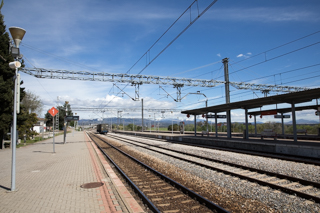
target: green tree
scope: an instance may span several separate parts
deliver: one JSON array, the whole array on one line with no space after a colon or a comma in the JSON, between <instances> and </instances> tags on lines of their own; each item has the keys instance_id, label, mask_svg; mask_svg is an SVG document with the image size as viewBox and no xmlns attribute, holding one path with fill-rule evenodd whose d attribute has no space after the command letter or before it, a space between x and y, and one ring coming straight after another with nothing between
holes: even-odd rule
<instances>
[{"instance_id":1,"label":"green tree","mask_svg":"<svg viewBox=\"0 0 320 213\"><path fill-rule=\"evenodd\" d=\"M29 113L35 113L39 115L41 113L43 105L39 97L30 91L26 91L24 96L21 102L21 104L25 106L26 110L28 110Z\"/></svg>"},{"instance_id":2,"label":"green tree","mask_svg":"<svg viewBox=\"0 0 320 213\"><path fill-rule=\"evenodd\" d=\"M142 130L142 126L136 126L135 131L141 131Z\"/></svg>"},{"instance_id":3,"label":"green tree","mask_svg":"<svg viewBox=\"0 0 320 213\"><path fill-rule=\"evenodd\" d=\"M63 129L64 125L64 122L65 116L72 116L73 114L71 109L71 105L69 103L65 102L63 106L61 106L55 107L58 109L59 113L59 128L60 130ZM48 126L52 126L53 122L53 119L50 113L48 111L51 109L48 109L46 115L45 113L46 125ZM70 126L72 126L74 125L73 120L71 123L70 121Z\"/></svg>"},{"instance_id":4,"label":"green tree","mask_svg":"<svg viewBox=\"0 0 320 213\"><path fill-rule=\"evenodd\" d=\"M137 125L129 124L128 124L126 128L126 130L132 131L135 130L136 132L137 128Z\"/></svg>"},{"instance_id":5,"label":"green tree","mask_svg":"<svg viewBox=\"0 0 320 213\"><path fill-rule=\"evenodd\" d=\"M30 113L26 110L22 110L17 119L19 136L18 137L18 138L23 139L25 133L27 139L28 139L34 135L37 135L38 133L32 130L32 127L37 123L38 119L36 114L34 113Z\"/></svg>"},{"instance_id":6,"label":"green tree","mask_svg":"<svg viewBox=\"0 0 320 213\"><path fill-rule=\"evenodd\" d=\"M12 122L13 100L13 95L12 91L14 86L13 78L15 74L15 71L9 67L9 63L15 60L9 53L9 35L6 31L6 27L4 24L3 16L1 12L2 4L3 6L3 0L0 6L0 104L0 142L5 137L10 130L10 126ZM0 148L2 148L2 141L0 144Z\"/></svg>"},{"instance_id":7,"label":"green tree","mask_svg":"<svg viewBox=\"0 0 320 213\"><path fill-rule=\"evenodd\" d=\"M194 125L192 124L186 124L185 127L185 131L194 131Z\"/></svg>"},{"instance_id":8,"label":"green tree","mask_svg":"<svg viewBox=\"0 0 320 213\"><path fill-rule=\"evenodd\" d=\"M10 40L9 35L6 31L6 26L4 25L3 16L1 11L3 4L2 0L0 7L0 104L0 141L4 138L10 130L13 118L13 99L14 79L15 71L9 67L9 62L13 62L14 59L9 52ZM17 129L19 133L19 136L21 139L23 134L27 133L28 136L36 133L30 130L37 121L36 114L30 114L27 110L25 105L21 102L20 108L20 112L17 116ZM24 88L20 88L20 102L25 97L25 93ZM21 60L21 67L24 67L24 62L25 61ZM22 85L24 81L20 81L20 85ZM0 148L2 148L2 143L0 143Z\"/></svg>"},{"instance_id":9,"label":"green tree","mask_svg":"<svg viewBox=\"0 0 320 213\"><path fill-rule=\"evenodd\" d=\"M170 131L172 131L172 127L173 129L173 131L178 131L179 129L179 128L178 124L174 124L173 123L173 128L171 124L170 126L169 124L168 129Z\"/></svg>"},{"instance_id":10,"label":"green tree","mask_svg":"<svg viewBox=\"0 0 320 213\"><path fill-rule=\"evenodd\" d=\"M26 137L29 138L32 136L37 134L36 132L32 130L32 127L37 123L38 119L36 113L34 113L30 112L28 105L25 105L22 100L26 98L27 93L25 92L25 88L20 88L20 103L21 101L20 108L20 112L17 116L17 129L19 133L19 134L18 138L22 139L24 134L26 134ZM21 85L23 84L23 80L20 84Z\"/></svg>"}]
</instances>

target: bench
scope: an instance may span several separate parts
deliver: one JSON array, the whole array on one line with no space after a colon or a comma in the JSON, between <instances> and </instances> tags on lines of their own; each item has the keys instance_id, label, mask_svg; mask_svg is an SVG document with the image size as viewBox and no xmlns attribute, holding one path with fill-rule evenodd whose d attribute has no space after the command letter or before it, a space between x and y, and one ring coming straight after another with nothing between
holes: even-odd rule
<instances>
[{"instance_id":1,"label":"bench","mask_svg":"<svg viewBox=\"0 0 320 213\"><path fill-rule=\"evenodd\" d=\"M307 130L305 129L299 129L298 128L297 133L305 133L303 134L307 135Z\"/></svg>"},{"instance_id":2,"label":"bench","mask_svg":"<svg viewBox=\"0 0 320 213\"><path fill-rule=\"evenodd\" d=\"M264 129L263 133L262 131L261 134L261 139L262 141L264 137L273 137L275 141L276 139L277 141L277 136L276 132L275 132L271 129Z\"/></svg>"}]
</instances>

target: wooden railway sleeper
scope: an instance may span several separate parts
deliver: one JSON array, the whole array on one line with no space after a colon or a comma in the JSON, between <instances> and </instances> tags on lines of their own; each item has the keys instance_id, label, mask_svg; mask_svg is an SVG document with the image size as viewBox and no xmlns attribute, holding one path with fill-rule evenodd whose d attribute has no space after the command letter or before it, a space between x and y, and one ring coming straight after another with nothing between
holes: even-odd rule
<instances>
[{"instance_id":1,"label":"wooden railway sleeper","mask_svg":"<svg viewBox=\"0 0 320 213\"><path fill-rule=\"evenodd\" d=\"M218 212L229 212L224 209L199 195L191 191L180 184L165 176L153 169L139 161L135 159L129 155L125 153L121 150L116 147L111 145L112 144L107 144L123 154L128 157L142 165L150 171L151 171L167 181L171 183L170 184L178 188L180 190L178 191L183 191L183 193L187 193L191 195L190 196L194 198L195 201L199 201L204 204L207 208L216 210ZM104 152L100 147L99 147L102 152ZM144 194L140 191L139 189L140 193ZM157 199L161 199L159 198L154 198ZM111 158L110 161L112 161L113 162ZM103 139L98 138L101 140Z\"/></svg>"},{"instance_id":2,"label":"wooden railway sleeper","mask_svg":"<svg viewBox=\"0 0 320 213\"><path fill-rule=\"evenodd\" d=\"M178 159L197 164L198 165L203 166L207 168L212 168L212 169L220 171L220 172L238 176L241 178L243 178L253 182L257 182L261 185L265 185L275 189L279 189L284 192L292 194L297 194L297 195L306 199L311 199L318 203L320 203L320 198L301 192L281 186L282 185L276 185L276 183L284 182L289 180L284 179L276 181L270 182L261 181L261 180L253 178L250 177L245 175L239 174L232 172L223 170L219 168L213 168L210 166L201 163L197 163L187 159L175 156L152 149L147 147L141 146L142 147L146 149L149 149L153 151L173 157ZM297 178L289 177L292 179L298 180L302 182L308 182L310 181L299 180L301 179ZM277 174L277 178L287 177L287 176L279 174ZM195 156L196 155L184 153L183 152L175 151L176 152L189 155L191 156ZM272 172L270 172L262 171L262 173L266 173L268 174ZM313 183L316 185L319 187L319 183ZM225 163L229 165L230 163L223 162L221 163ZM244 166L237 165L237 166L244 167ZM250 171L252 168L247 169ZM218 159L213 161L218 161L219 163ZM260 170L256 169L256 170L260 172ZM197 156L195 157L199 157L201 156ZM212 160L214 159L210 159L208 160ZM165 148L164 148L162 149L167 149Z\"/></svg>"}]
</instances>

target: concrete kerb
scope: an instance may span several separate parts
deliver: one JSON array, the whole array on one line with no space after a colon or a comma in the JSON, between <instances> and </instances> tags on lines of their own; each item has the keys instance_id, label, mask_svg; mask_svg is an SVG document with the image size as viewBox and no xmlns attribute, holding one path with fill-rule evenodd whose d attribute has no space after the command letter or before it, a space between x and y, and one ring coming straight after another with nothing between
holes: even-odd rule
<instances>
[{"instance_id":1,"label":"concrete kerb","mask_svg":"<svg viewBox=\"0 0 320 213\"><path fill-rule=\"evenodd\" d=\"M96 145L90 138L87 134L86 134L90 142L94 149L96 154L100 160L100 162L105 172L109 177L110 182L111 182L115 189L121 200L125 205L127 209L128 212L133 213L140 213L144 212L140 205L137 202L130 193L123 183L122 183L109 164L105 159L103 154L100 150ZM104 180L105 183L108 183L108 180Z\"/></svg>"}]
</instances>

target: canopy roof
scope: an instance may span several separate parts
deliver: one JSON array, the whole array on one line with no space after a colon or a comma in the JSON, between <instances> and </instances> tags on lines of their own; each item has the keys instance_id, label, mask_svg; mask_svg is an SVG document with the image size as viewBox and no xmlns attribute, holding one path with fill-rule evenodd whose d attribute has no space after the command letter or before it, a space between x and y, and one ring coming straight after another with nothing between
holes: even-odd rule
<instances>
[{"instance_id":1,"label":"canopy roof","mask_svg":"<svg viewBox=\"0 0 320 213\"><path fill-rule=\"evenodd\" d=\"M205 114L210 112L215 113L226 112L227 110L242 109L252 109L257 108L268 105L286 103L290 104L294 103L294 104L307 102L320 98L320 88L315 88L317 89L312 89L299 92L295 92L291 93L278 95L267 97L248 100L219 105L201 108L190 110L183 111L180 113L187 114L196 115ZM292 108L287 108L282 112L290 112ZM308 106L313 110L312 106ZM277 111L281 112L279 108ZM305 109L311 109L306 107ZM288 111L286 110L291 109Z\"/></svg>"}]
</instances>

